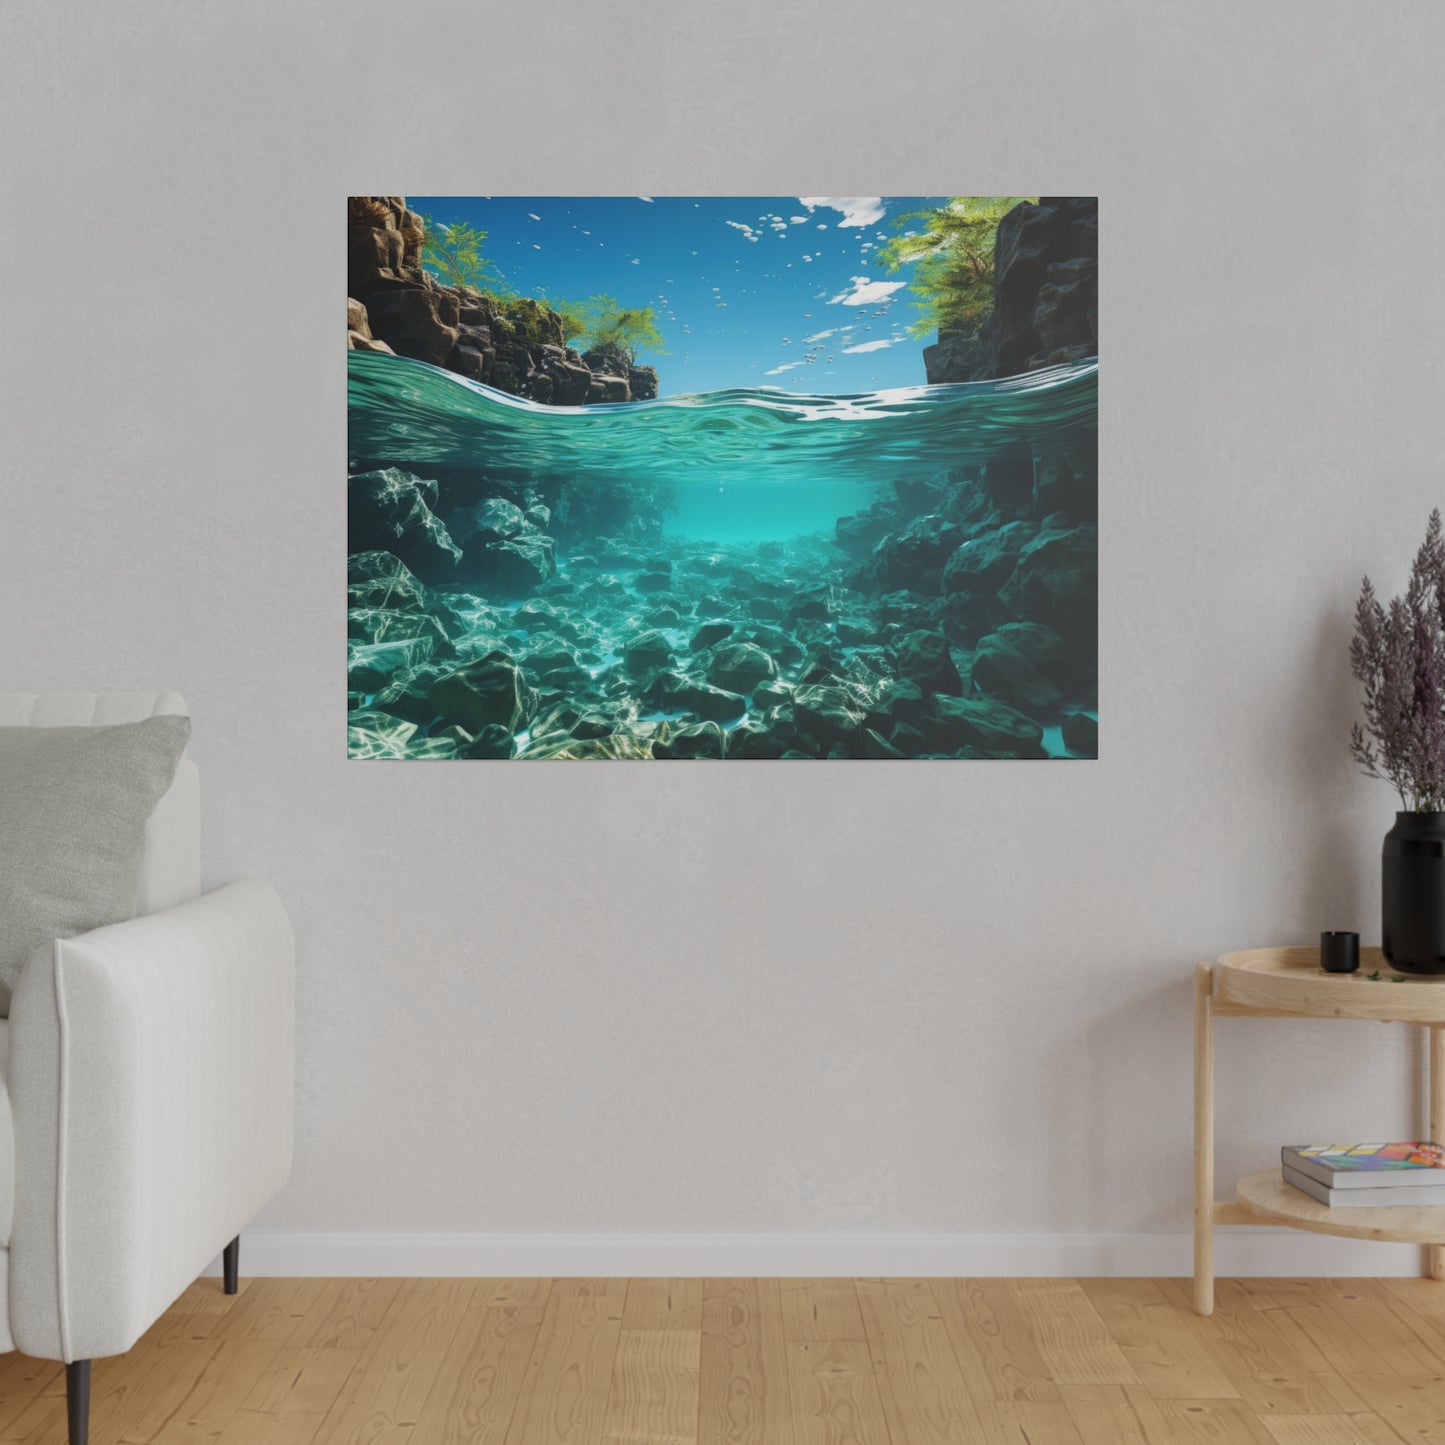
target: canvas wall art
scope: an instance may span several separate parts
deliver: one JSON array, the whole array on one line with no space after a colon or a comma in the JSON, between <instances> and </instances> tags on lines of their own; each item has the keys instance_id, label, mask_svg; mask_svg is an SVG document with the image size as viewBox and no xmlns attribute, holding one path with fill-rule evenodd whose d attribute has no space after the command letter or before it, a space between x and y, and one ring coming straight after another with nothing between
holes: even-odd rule
<instances>
[{"instance_id":1,"label":"canvas wall art","mask_svg":"<svg viewBox=\"0 0 1445 1445\"><path fill-rule=\"evenodd\" d=\"M429 761L1070 761L1097 756L1097 199L1088 197L355 197L348 201L348 756Z\"/></svg>"}]
</instances>

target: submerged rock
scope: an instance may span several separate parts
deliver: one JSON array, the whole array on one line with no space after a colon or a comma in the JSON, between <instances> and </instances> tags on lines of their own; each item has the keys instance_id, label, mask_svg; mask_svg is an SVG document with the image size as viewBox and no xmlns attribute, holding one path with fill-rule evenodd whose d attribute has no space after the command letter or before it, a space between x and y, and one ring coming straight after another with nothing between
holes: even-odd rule
<instances>
[{"instance_id":1,"label":"submerged rock","mask_svg":"<svg viewBox=\"0 0 1445 1445\"><path fill-rule=\"evenodd\" d=\"M707 668L707 678L713 684L734 693L748 694L760 684L777 676L777 666L773 658L760 647L751 643L722 643L714 650Z\"/></svg>"},{"instance_id":2,"label":"submerged rock","mask_svg":"<svg viewBox=\"0 0 1445 1445\"><path fill-rule=\"evenodd\" d=\"M672 658L671 644L661 631L651 630L634 637L627 645L623 653L623 665L633 677L641 678L649 672L666 667Z\"/></svg>"},{"instance_id":3,"label":"submerged rock","mask_svg":"<svg viewBox=\"0 0 1445 1445\"><path fill-rule=\"evenodd\" d=\"M733 623L720 620L705 622L697 628L691 640L690 649L694 652L702 651L731 636L735 630Z\"/></svg>"},{"instance_id":4,"label":"submerged rock","mask_svg":"<svg viewBox=\"0 0 1445 1445\"><path fill-rule=\"evenodd\" d=\"M955 754L972 746L980 755L1037 759L1045 756L1042 744L1043 729L1038 722L1004 703L990 698L937 695L921 721L921 731L929 745L947 754Z\"/></svg>"},{"instance_id":5,"label":"submerged rock","mask_svg":"<svg viewBox=\"0 0 1445 1445\"><path fill-rule=\"evenodd\" d=\"M702 719L720 722L729 722L742 717L747 709L746 700L738 694L710 684L693 682L674 695L685 709L696 714Z\"/></svg>"},{"instance_id":6,"label":"submerged rock","mask_svg":"<svg viewBox=\"0 0 1445 1445\"><path fill-rule=\"evenodd\" d=\"M1098 720L1084 713L1074 713L1064 717L1061 730L1063 742L1070 752L1079 757L1096 758L1098 751Z\"/></svg>"},{"instance_id":7,"label":"submerged rock","mask_svg":"<svg viewBox=\"0 0 1445 1445\"><path fill-rule=\"evenodd\" d=\"M536 707L536 695L516 662L503 651L492 651L482 658L436 680L429 689L429 699L442 717L458 724L475 736L480 736L484 728L494 724L502 726L511 734L523 727Z\"/></svg>"},{"instance_id":8,"label":"submerged rock","mask_svg":"<svg viewBox=\"0 0 1445 1445\"><path fill-rule=\"evenodd\" d=\"M368 644L393 643L425 638L432 640L435 652L446 655L454 650L447 632L435 617L418 611L386 608L351 608L348 613L348 637Z\"/></svg>"},{"instance_id":9,"label":"submerged rock","mask_svg":"<svg viewBox=\"0 0 1445 1445\"><path fill-rule=\"evenodd\" d=\"M383 549L398 557L417 577L430 584L452 580L462 553L430 506L437 500L437 484L393 468L351 476L348 488L348 546L351 553Z\"/></svg>"},{"instance_id":10,"label":"submerged rock","mask_svg":"<svg viewBox=\"0 0 1445 1445\"><path fill-rule=\"evenodd\" d=\"M861 746L861 731L865 715L865 709L851 691L837 686L812 685L797 688L793 697L793 718L798 731L810 734L826 747L839 743L849 746Z\"/></svg>"},{"instance_id":11,"label":"submerged rock","mask_svg":"<svg viewBox=\"0 0 1445 1445\"><path fill-rule=\"evenodd\" d=\"M1069 651L1062 637L1040 623L1018 622L1006 624L980 641L974 654L972 677L975 684L985 692L1020 707L1031 709L1052 709L1064 700Z\"/></svg>"},{"instance_id":12,"label":"submerged rock","mask_svg":"<svg viewBox=\"0 0 1445 1445\"><path fill-rule=\"evenodd\" d=\"M955 664L948 640L942 633L914 630L897 639L893 649L898 671L902 677L914 683L925 693L962 694L963 688L962 679Z\"/></svg>"},{"instance_id":13,"label":"submerged rock","mask_svg":"<svg viewBox=\"0 0 1445 1445\"><path fill-rule=\"evenodd\" d=\"M348 559L348 605L354 609L400 609L412 611L426 611L430 604L430 592L396 555L387 550L371 550L352 554Z\"/></svg>"},{"instance_id":14,"label":"submerged rock","mask_svg":"<svg viewBox=\"0 0 1445 1445\"><path fill-rule=\"evenodd\" d=\"M942 572L942 589L945 594L963 594L971 597L992 598L1012 574L1020 552L1034 534L1034 527L1019 520L961 544L949 558Z\"/></svg>"},{"instance_id":15,"label":"submerged rock","mask_svg":"<svg viewBox=\"0 0 1445 1445\"><path fill-rule=\"evenodd\" d=\"M943 566L962 540L962 534L958 525L939 514L930 514L911 521L902 531L888 535L874 549L870 566L875 585L884 592L903 587L936 595Z\"/></svg>"},{"instance_id":16,"label":"submerged rock","mask_svg":"<svg viewBox=\"0 0 1445 1445\"><path fill-rule=\"evenodd\" d=\"M409 639L376 644L350 643L348 647L348 690L365 694L378 692L390 682L394 675L428 661L436 650L435 638L428 636L417 636Z\"/></svg>"},{"instance_id":17,"label":"submerged rock","mask_svg":"<svg viewBox=\"0 0 1445 1445\"><path fill-rule=\"evenodd\" d=\"M1090 642L1097 637L1097 527L1091 525L1065 530L1044 530L1020 551L1015 570L999 593L999 602L1016 619L1041 621L1067 637Z\"/></svg>"},{"instance_id":18,"label":"submerged rock","mask_svg":"<svg viewBox=\"0 0 1445 1445\"><path fill-rule=\"evenodd\" d=\"M652 745L652 756L659 759L722 759L727 751L726 736L716 722L702 722L680 727L662 726Z\"/></svg>"},{"instance_id":19,"label":"submerged rock","mask_svg":"<svg viewBox=\"0 0 1445 1445\"><path fill-rule=\"evenodd\" d=\"M469 539L464 546L458 574L461 580L475 583L490 592L504 596L526 595L555 576L555 545L550 537L528 526L525 530L504 541L487 541L481 532Z\"/></svg>"},{"instance_id":20,"label":"submerged rock","mask_svg":"<svg viewBox=\"0 0 1445 1445\"><path fill-rule=\"evenodd\" d=\"M516 755L516 741L511 729L500 723L489 723L482 728L473 741L459 750L459 755L471 760L505 760Z\"/></svg>"}]
</instances>

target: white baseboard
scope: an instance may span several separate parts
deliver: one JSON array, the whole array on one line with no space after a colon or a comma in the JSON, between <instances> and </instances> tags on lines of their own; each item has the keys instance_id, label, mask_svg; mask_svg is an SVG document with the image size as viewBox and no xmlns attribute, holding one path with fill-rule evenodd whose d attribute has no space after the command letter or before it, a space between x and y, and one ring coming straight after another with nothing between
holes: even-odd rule
<instances>
[{"instance_id":1,"label":"white baseboard","mask_svg":"<svg viewBox=\"0 0 1445 1445\"><path fill-rule=\"evenodd\" d=\"M977 1277L986 1276L1184 1276L1192 1273L1192 1237L1187 1234L893 1234L877 1232L798 1234L533 1234L257 1232L242 1236L241 1272L256 1277L333 1276L412 1276L416 1277L745 1276ZM1216 1231L1216 1273L1221 1276L1380 1276L1420 1274L1423 1253L1419 1247L1342 1239L1288 1230L1227 1228Z\"/></svg>"}]
</instances>

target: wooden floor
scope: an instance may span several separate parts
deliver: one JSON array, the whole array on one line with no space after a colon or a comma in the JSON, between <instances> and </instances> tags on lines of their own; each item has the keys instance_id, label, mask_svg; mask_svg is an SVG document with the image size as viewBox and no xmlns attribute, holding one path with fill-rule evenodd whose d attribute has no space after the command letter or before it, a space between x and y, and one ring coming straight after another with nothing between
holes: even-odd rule
<instances>
[{"instance_id":1,"label":"wooden floor","mask_svg":"<svg viewBox=\"0 0 1445 1445\"><path fill-rule=\"evenodd\" d=\"M1173 1280L349 1280L244 1280L239 1297L225 1298L217 1280L199 1281L127 1356L95 1363L92 1445L217 1442L221 1445L462 1445L694 1445L974 1445L974 1441L1024 1445L1234 1445L1395 1445L1445 1441L1445 1285L1419 1280L1220 1281L1214 1317L1193 1315L1186 1282ZM64 1373L58 1364L0 1356L0 1441L64 1442Z\"/></svg>"}]
</instances>

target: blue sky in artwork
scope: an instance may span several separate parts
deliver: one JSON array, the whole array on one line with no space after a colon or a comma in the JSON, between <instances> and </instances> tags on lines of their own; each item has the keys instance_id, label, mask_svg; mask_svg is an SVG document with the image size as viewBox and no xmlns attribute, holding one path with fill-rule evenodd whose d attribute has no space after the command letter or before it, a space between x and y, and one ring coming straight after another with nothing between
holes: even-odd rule
<instances>
[{"instance_id":1,"label":"blue sky in artwork","mask_svg":"<svg viewBox=\"0 0 1445 1445\"><path fill-rule=\"evenodd\" d=\"M766 385L800 393L849 393L925 384L921 348L931 342L906 335L916 313L906 286L911 267L890 276L873 262L880 243L916 225L893 223L912 210L947 203L947 197L408 197L411 208L442 224L463 221L489 232L483 252L518 294L581 299L603 292L623 306L653 306L668 355L638 358L657 367L663 395Z\"/></svg>"}]
</instances>

